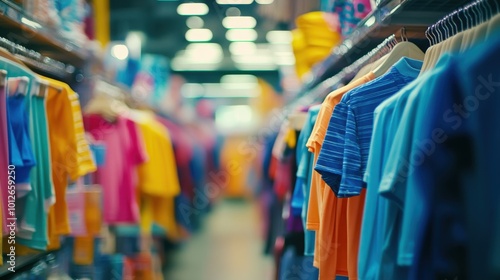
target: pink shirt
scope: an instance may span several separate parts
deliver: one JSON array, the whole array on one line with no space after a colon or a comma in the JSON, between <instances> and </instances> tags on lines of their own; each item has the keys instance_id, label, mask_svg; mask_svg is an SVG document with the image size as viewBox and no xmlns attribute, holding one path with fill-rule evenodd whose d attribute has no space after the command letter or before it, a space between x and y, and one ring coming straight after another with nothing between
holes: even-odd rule
<instances>
[{"instance_id":1,"label":"pink shirt","mask_svg":"<svg viewBox=\"0 0 500 280\"><path fill-rule=\"evenodd\" d=\"M96 183L100 184L103 190L104 220L107 224L132 223L137 223L140 217L136 193L137 179L137 174L136 170L137 166L147 160L146 152L141 135L135 123L131 120L125 117L118 117L114 123L110 123L99 115L88 115L84 116L85 130L91 133L94 138L105 143L106 151L105 162L103 166L99 167L96 176Z\"/></svg>"}]
</instances>

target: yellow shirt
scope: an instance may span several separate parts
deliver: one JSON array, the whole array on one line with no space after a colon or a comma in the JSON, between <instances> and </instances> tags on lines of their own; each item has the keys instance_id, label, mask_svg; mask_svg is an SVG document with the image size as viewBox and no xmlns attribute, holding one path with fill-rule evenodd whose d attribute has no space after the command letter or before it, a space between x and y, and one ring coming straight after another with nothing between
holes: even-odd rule
<instances>
[{"instance_id":1,"label":"yellow shirt","mask_svg":"<svg viewBox=\"0 0 500 280\"><path fill-rule=\"evenodd\" d=\"M162 124L157 121L152 113L141 111L133 111L130 117L137 123L143 137L144 143L149 159L138 167L138 173L139 180L138 191L140 196L141 220L141 230L146 233L151 233L152 224L155 223L162 227L167 231L167 235L173 238L178 238L178 230L175 218L174 198L180 193L180 187L173 147L168 130Z\"/></svg>"}]
</instances>

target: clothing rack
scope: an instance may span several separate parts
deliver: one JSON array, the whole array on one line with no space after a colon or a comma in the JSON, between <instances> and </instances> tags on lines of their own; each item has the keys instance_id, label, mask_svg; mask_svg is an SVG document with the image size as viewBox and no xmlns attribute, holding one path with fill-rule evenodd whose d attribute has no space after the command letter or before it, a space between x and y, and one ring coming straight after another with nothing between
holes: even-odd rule
<instances>
[{"instance_id":1,"label":"clothing rack","mask_svg":"<svg viewBox=\"0 0 500 280\"><path fill-rule=\"evenodd\" d=\"M354 31L339 45L333 48L331 54L323 61L319 63L312 69L302 87L299 96L304 93L310 91L326 79L335 75L351 64L392 34L400 35L403 30L405 31L409 40L410 40L422 49L427 49L429 45L424 31L431 25L435 23L446 15L462 6L471 3L471 0L385 0L377 2L379 5L364 19L360 22ZM496 0L488 0L491 2Z\"/></svg>"},{"instance_id":2,"label":"clothing rack","mask_svg":"<svg viewBox=\"0 0 500 280\"><path fill-rule=\"evenodd\" d=\"M21 45L15 43L3 37L0 37L0 46L6 49L28 66L39 72L43 74L47 74L51 76L59 78L63 80L68 80L72 76L75 71L75 67L69 64L66 64L57 60L44 56L38 52L27 48Z\"/></svg>"},{"instance_id":3,"label":"clothing rack","mask_svg":"<svg viewBox=\"0 0 500 280\"><path fill-rule=\"evenodd\" d=\"M460 8L445 16L434 24L428 27L425 34L431 46L443 41L455 35L460 32L464 31L480 24L490 19L496 14L500 13L500 5L498 0L479 0Z\"/></svg>"},{"instance_id":4,"label":"clothing rack","mask_svg":"<svg viewBox=\"0 0 500 280\"><path fill-rule=\"evenodd\" d=\"M387 38L380 44L365 55L354 62L349 66L345 68L338 74L322 82L306 94L301 96L295 101L283 109L285 116L294 111L299 106L307 104L311 104L320 101L326 97L326 95L339 86L340 84L349 82L356 73L364 66L380 58L390 52L392 49L398 42L394 34Z\"/></svg>"}]
</instances>

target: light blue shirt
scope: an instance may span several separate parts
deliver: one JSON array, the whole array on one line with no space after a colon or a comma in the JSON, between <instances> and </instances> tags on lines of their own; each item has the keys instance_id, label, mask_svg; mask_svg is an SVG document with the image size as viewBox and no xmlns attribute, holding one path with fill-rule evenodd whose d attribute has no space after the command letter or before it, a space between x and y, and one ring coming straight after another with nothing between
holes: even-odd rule
<instances>
[{"instance_id":1,"label":"light blue shirt","mask_svg":"<svg viewBox=\"0 0 500 280\"><path fill-rule=\"evenodd\" d=\"M313 169L313 156L307 149L306 144L307 140L310 136L318 114L319 113L320 105L310 107L309 109L305 125L300 133L297 146L297 157L298 163L297 174L297 180L294 194L292 200L292 207L301 211L301 217L303 222L305 235L305 244L304 255L309 256L314 256L315 235L315 231L310 231L305 228L308 208L310 187Z\"/></svg>"}]
</instances>

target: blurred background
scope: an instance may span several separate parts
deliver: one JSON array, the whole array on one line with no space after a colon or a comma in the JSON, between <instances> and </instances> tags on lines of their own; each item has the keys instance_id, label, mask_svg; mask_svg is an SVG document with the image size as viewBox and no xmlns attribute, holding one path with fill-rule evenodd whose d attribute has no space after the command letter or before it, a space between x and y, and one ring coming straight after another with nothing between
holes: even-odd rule
<instances>
[{"instance_id":1,"label":"blurred background","mask_svg":"<svg viewBox=\"0 0 500 280\"><path fill-rule=\"evenodd\" d=\"M398 42L411 40L422 50L431 44L425 36L425 28L468 1L366 0L51 0L0 0L0 60L2 94L44 98L39 105L26 101L26 108L20 107L25 120L14 125L30 139L17 142L3 134L2 165L35 170L20 185L31 185L26 196L18 194L17 212L11 215L5 199L3 208L3 265L0 269L1 279L126 279L219 280L319 279L312 255L304 256L304 218L290 206L296 181L297 163L295 153L306 149L304 143L297 143L310 104L320 104L328 92L349 82L355 75L336 76L378 46L387 51ZM33 229L20 222L14 234L20 239L11 250L7 222L9 215L20 221L38 215ZM13 144L31 150L18 165L13 164ZM12 122L14 109L1 103L5 124ZM21 94L23 82L32 92Z\"/></svg>"}]
</instances>

